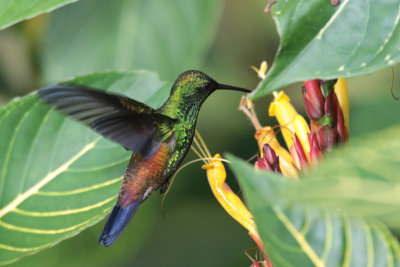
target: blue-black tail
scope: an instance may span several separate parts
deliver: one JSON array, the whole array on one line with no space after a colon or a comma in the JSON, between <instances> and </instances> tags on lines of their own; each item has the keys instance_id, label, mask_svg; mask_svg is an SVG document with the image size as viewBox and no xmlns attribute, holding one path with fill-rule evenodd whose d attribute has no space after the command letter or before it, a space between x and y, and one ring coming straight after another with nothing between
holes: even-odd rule
<instances>
[{"instance_id":1,"label":"blue-black tail","mask_svg":"<svg viewBox=\"0 0 400 267\"><path fill-rule=\"evenodd\" d=\"M125 207L122 207L117 204L114 207L110 215L107 220L107 221L99 238L99 244L103 244L107 247L111 246L122 232L131 220L138 208L141 202L141 198Z\"/></svg>"}]
</instances>

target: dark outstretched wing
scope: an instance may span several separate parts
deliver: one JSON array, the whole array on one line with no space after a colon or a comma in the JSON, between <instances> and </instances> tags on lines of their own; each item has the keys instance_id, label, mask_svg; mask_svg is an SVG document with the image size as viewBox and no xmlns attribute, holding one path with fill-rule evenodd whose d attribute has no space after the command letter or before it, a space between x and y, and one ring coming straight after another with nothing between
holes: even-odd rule
<instances>
[{"instance_id":1,"label":"dark outstretched wing","mask_svg":"<svg viewBox=\"0 0 400 267\"><path fill-rule=\"evenodd\" d=\"M151 107L122 95L108 93L85 87L57 85L41 89L38 92L39 97L49 104L53 105L56 109L86 124L105 137L124 146L127 149L140 154L147 159L151 157L159 148L162 142L168 138L172 133L173 127L175 120L167 116L158 113Z\"/></svg>"}]
</instances>

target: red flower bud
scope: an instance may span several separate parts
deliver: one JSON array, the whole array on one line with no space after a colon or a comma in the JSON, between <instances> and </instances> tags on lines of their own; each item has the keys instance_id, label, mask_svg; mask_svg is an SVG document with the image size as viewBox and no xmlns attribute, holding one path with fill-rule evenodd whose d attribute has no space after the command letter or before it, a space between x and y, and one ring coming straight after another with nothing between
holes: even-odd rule
<instances>
[{"instance_id":1,"label":"red flower bud","mask_svg":"<svg viewBox=\"0 0 400 267\"><path fill-rule=\"evenodd\" d=\"M334 111L333 118L334 126L338 134L338 142L344 142L348 140L348 133L344 123L344 119L342 111L337 97L336 94L334 94L333 99L333 107Z\"/></svg>"},{"instance_id":2,"label":"red flower bud","mask_svg":"<svg viewBox=\"0 0 400 267\"><path fill-rule=\"evenodd\" d=\"M339 140L337 141L344 142L348 140L348 133L346 128L345 127L344 123L343 116L340 110L339 109L339 113L337 116L337 123L335 126L337 132L339 137Z\"/></svg>"},{"instance_id":3,"label":"red flower bud","mask_svg":"<svg viewBox=\"0 0 400 267\"><path fill-rule=\"evenodd\" d=\"M260 169L281 173L281 170L279 164L279 158L276 154L274 150L269 144L265 144L263 150L263 154L264 154L262 158L258 157L257 158L257 162L256 160L255 166Z\"/></svg>"},{"instance_id":4,"label":"red flower bud","mask_svg":"<svg viewBox=\"0 0 400 267\"><path fill-rule=\"evenodd\" d=\"M316 164L318 160L318 159L323 157L323 155L319 147L315 133L315 131L313 134L309 134L308 137L310 145L310 161L314 164Z\"/></svg>"},{"instance_id":5,"label":"red flower bud","mask_svg":"<svg viewBox=\"0 0 400 267\"><path fill-rule=\"evenodd\" d=\"M265 158L260 158L258 155L257 157L257 161L255 163L255 167L259 169L270 171L272 171L272 170Z\"/></svg>"},{"instance_id":6,"label":"red flower bud","mask_svg":"<svg viewBox=\"0 0 400 267\"><path fill-rule=\"evenodd\" d=\"M308 165L308 162L304 151L299 138L298 137L296 133L293 141L295 149L299 162L301 169L306 169Z\"/></svg>"},{"instance_id":7,"label":"red flower bud","mask_svg":"<svg viewBox=\"0 0 400 267\"><path fill-rule=\"evenodd\" d=\"M317 120L321 117L323 116L324 108L324 98L322 94L318 79L313 79L315 80L304 81L305 87L303 87L303 95L305 106L306 111L308 116L313 120Z\"/></svg>"},{"instance_id":8,"label":"red flower bud","mask_svg":"<svg viewBox=\"0 0 400 267\"><path fill-rule=\"evenodd\" d=\"M320 110L322 110L323 105L324 101L324 97L323 97L319 83L319 80L315 79L313 80L306 81L304 82L307 94L314 106Z\"/></svg>"},{"instance_id":9,"label":"red flower bud","mask_svg":"<svg viewBox=\"0 0 400 267\"><path fill-rule=\"evenodd\" d=\"M325 100L324 107L324 112L325 116L332 116L333 112L333 99L334 91L331 91L328 95Z\"/></svg>"},{"instance_id":10,"label":"red flower bud","mask_svg":"<svg viewBox=\"0 0 400 267\"><path fill-rule=\"evenodd\" d=\"M330 151L332 148L337 142L337 138L336 131L331 127L327 125L323 125L325 126L320 127L317 133L316 134L319 147L321 150L322 151Z\"/></svg>"},{"instance_id":11,"label":"red flower bud","mask_svg":"<svg viewBox=\"0 0 400 267\"><path fill-rule=\"evenodd\" d=\"M321 116L322 118L323 114L322 110L319 109L313 105L313 104L305 92L305 90L303 90L303 98L306 112L308 116L311 120L318 120Z\"/></svg>"}]
</instances>

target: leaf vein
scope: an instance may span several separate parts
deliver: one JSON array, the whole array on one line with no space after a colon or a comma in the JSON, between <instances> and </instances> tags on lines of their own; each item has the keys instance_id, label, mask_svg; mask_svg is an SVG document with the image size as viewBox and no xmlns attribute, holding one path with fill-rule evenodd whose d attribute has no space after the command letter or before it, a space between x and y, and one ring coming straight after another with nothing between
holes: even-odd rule
<instances>
[{"instance_id":1,"label":"leaf vein","mask_svg":"<svg viewBox=\"0 0 400 267\"><path fill-rule=\"evenodd\" d=\"M343 217L342 220L344 227L344 233L345 237L344 238L345 242L344 249L345 247L345 252L343 260L343 267L347 267L350 265L351 253L351 248L352 244L351 237L351 229L350 224L347 217Z\"/></svg>"},{"instance_id":2,"label":"leaf vein","mask_svg":"<svg viewBox=\"0 0 400 267\"><path fill-rule=\"evenodd\" d=\"M25 168L20 184L20 188L19 192L21 192L23 190L23 186L25 182L26 176L28 172L27 172L29 168L32 158L33 151L33 147L35 146L38 139L37 137L43 126L47 120L49 115L51 112L51 110L49 108L45 116L41 122L40 126L38 127L34 137L33 138L32 144L29 149L27 160L25 160ZM34 108L33 106L31 110Z\"/></svg>"},{"instance_id":3,"label":"leaf vein","mask_svg":"<svg viewBox=\"0 0 400 267\"><path fill-rule=\"evenodd\" d=\"M373 242L372 238L371 231L370 227L366 224L364 226L366 238L367 254L367 267L373 267L374 265L374 249Z\"/></svg>"},{"instance_id":4,"label":"leaf vein","mask_svg":"<svg viewBox=\"0 0 400 267\"><path fill-rule=\"evenodd\" d=\"M37 195L50 196L59 196L72 195L90 191L108 186L109 185L116 183L122 180L123 178L123 176L121 176L114 179L110 180L109 180L103 183L97 184L87 187L69 191L58 191L60 192L54 191L39 191L38 190Z\"/></svg>"},{"instance_id":5,"label":"leaf vein","mask_svg":"<svg viewBox=\"0 0 400 267\"><path fill-rule=\"evenodd\" d=\"M389 42L389 41L398 25L399 25L400 15L400 4L399 6L399 10L397 16L396 16L394 24L392 28L384 42L379 48L376 53L376 55L380 54L384 49L385 47Z\"/></svg>"},{"instance_id":6,"label":"leaf vein","mask_svg":"<svg viewBox=\"0 0 400 267\"><path fill-rule=\"evenodd\" d=\"M116 199L117 195L114 196L106 199L100 202L87 206L79 208L66 210L54 211L45 212L35 211L29 211L23 210L16 208L13 211L13 212L24 215L28 216L37 217L45 217L62 216L67 215L84 212L100 207Z\"/></svg>"},{"instance_id":7,"label":"leaf vein","mask_svg":"<svg viewBox=\"0 0 400 267\"><path fill-rule=\"evenodd\" d=\"M13 141L15 137L15 131L16 131L18 126L14 128L14 134L11 140L8 144L8 146L6 154L4 160L3 169L1 174L0 189L1 187L0 196L0 201L4 188L4 186L3 186L5 178L7 174L7 170L8 162L10 159L10 154L12 149L13 143ZM1 122L3 122L5 118L7 118L15 108L18 105L14 105L13 108L14 109L9 109L6 113L1 119ZM22 115L25 116L25 115L26 114Z\"/></svg>"},{"instance_id":8,"label":"leaf vein","mask_svg":"<svg viewBox=\"0 0 400 267\"><path fill-rule=\"evenodd\" d=\"M54 171L50 172L42 179L36 184L22 194L20 194L12 201L7 205L0 210L0 218L12 211L19 205L28 198L37 192L41 188L51 181L61 173L68 169L68 167L85 154L89 151L94 148L99 139L84 146L80 151Z\"/></svg>"},{"instance_id":9,"label":"leaf vein","mask_svg":"<svg viewBox=\"0 0 400 267\"><path fill-rule=\"evenodd\" d=\"M112 162L111 163L100 166L89 168L78 168L68 169L68 172L87 172L96 171L104 169L115 166L121 164L125 162L131 158L131 156L129 156L125 158L118 161Z\"/></svg>"},{"instance_id":10,"label":"leaf vein","mask_svg":"<svg viewBox=\"0 0 400 267\"><path fill-rule=\"evenodd\" d=\"M303 236L307 236L306 235L309 229L310 225L310 208L308 205L306 208L304 221L303 226L300 232Z\"/></svg>"},{"instance_id":11,"label":"leaf vein","mask_svg":"<svg viewBox=\"0 0 400 267\"><path fill-rule=\"evenodd\" d=\"M342 12L344 8L349 2L349 0L346 0L342 2L337 10L324 26L319 32L315 38L316 40L320 40L321 39L323 34L325 33L328 28L336 19L338 15Z\"/></svg>"},{"instance_id":12,"label":"leaf vein","mask_svg":"<svg viewBox=\"0 0 400 267\"><path fill-rule=\"evenodd\" d=\"M325 261L327 261L330 252L332 247L333 237L332 219L330 215L327 211L324 211L325 215L326 229L326 236L325 247L322 255L322 259Z\"/></svg>"},{"instance_id":13,"label":"leaf vein","mask_svg":"<svg viewBox=\"0 0 400 267\"><path fill-rule=\"evenodd\" d=\"M283 224L295 239L300 246L301 248L304 252L315 265L320 267L325 266L325 264L322 259L320 259L316 253L307 241L303 235L299 232L297 230L294 226L282 211L276 206L272 206L272 207L278 218Z\"/></svg>"},{"instance_id":14,"label":"leaf vein","mask_svg":"<svg viewBox=\"0 0 400 267\"><path fill-rule=\"evenodd\" d=\"M92 219L90 219L78 224L65 228L57 229L53 229L49 230L45 229L40 229L30 228L18 226L11 224L9 224L5 222L0 220L0 226L10 230L34 234L50 235L61 234L63 233L72 231L86 225L92 221Z\"/></svg>"}]
</instances>

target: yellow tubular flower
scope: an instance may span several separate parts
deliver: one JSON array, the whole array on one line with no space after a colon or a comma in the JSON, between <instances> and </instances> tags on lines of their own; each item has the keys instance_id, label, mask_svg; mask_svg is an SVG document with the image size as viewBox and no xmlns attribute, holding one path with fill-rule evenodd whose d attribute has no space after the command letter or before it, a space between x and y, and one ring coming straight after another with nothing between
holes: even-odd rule
<instances>
[{"instance_id":1,"label":"yellow tubular flower","mask_svg":"<svg viewBox=\"0 0 400 267\"><path fill-rule=\"evenodd\" d=\"M297 173L296 169L293 165L292 159L289 152L285 148L281 147L276 137L274 132L271 127L267 126L260 129L256 131L255 135L255 139L256 139L259 145L260 156L263 157L263 148L264 144L269 144L271 147L279 157L279 164L283 175L289 177L293 178L297 177Z\"/></svg>"},{"instance_id":2,"label":"yellow tubular flower","mask_svg":"<svg viewBox=\"0 0 400 267\"><path fill-rule=\"evenodd\" d=\"M221 156L217 153L209 164L206 164L201 167L207 171L207 177L211 188L213 193L221 205L229 215L230 215L250 232L251 235L259 239L259 235L254 221L253 216L243 203L239 197L235 194L225 182L226 176L226 172L224 167L221 161Z\"/></svg>"},{"instance_id":3,"label":"yellow tubular flower","mask_svg":"<svg viewBox=\"0 0 400 267\"><path fill-rule=\"evenodd\" d=\"M334 90L337 96L340 106L341 107L344 119L344 123L348 133L349 131L349 112L348 93L348 89L347 85L346 80L342 78L339 78L334 86Z\"/></svg>"},{"instance_id":4,"label":"yellow tubular flower","mask_svg":"<svg viewBox=\"0 0 400 267\"><path fill-rule=\"evenodd\" d=\"M303 149L306 154L307 159L310 160L309 157L310 147L308 139L309 128L305 120L302 116L298 114L294 108L290 103L290 98L282 91L278 92L280 93L274 92L274 99L271 103L269 107L269 116L275 116L281 126L282 134L284 138L289 150L293 144L294 133L296 133L302 145Z\"/></svg>"},{"instance_id":5,"label":"yellow tubular flower","mask_svg":"<svg viewBox=\"0 0 400 267\"><path fill-rule=\"evenodd\" d=\"M295 129L295 133L296 133L300 141L307 158L307 159L310 163L310 146L308 138L308 134L310 133L310 130L308 125L304 118L300 115L297 114L294 119L293 124Z\"/></svg>"},{"instance_id":6,"label":"yellow tubular flower","mask_svg":"<svg viewBox=\"0 0 400 267\"><path fill-rule=\"evenodd\" d=\"M269 116L275 116L281 126L281 131L288 148L290 148L293 144L293 140L294 136L293 134L295 131L293 124L294 117L298 114L297 113L293 106L290 103L290 98L282 91L278 92L280 93L274 92L274 99L271 103L269 107Z\"/></svg>"}]
</instances>

